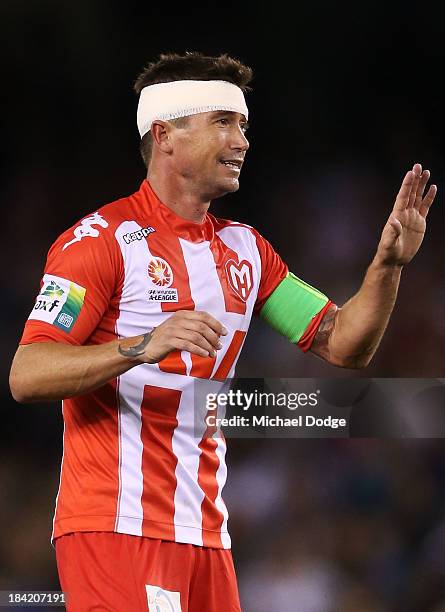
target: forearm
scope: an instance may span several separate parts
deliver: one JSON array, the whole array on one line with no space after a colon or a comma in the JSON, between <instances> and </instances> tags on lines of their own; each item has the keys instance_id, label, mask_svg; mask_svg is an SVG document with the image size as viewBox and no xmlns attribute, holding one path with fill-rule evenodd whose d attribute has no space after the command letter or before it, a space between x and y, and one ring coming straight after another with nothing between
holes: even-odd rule
<instances>
[{"instance_id":1,"label":"forearm","mask_svg":"<svg viewBox=\"0 0 445 612\"><path fill-rule=\"evenodd\" d=\"M136 357L125 357L119 350L119 346L123 347L136 346L144 336L138 336L99 345L89 346L74 346L54 342L40 343L20 346L13 361L10 377L10 385L13 396L17 401L25 403L43 401L53 401L87 393L99 388L110 380L122 374L142 362Z\"/></svg>"},{"instance_id":2,"label":"forearm","mask_svg":"<svg viewBox=\"0 0 445 612\"><path fill-rule=\"evenodd\" d=\"M329 339L329 352L332 363L346 367L356 368L365 367L370 361L377 349L386 328L396 300L402 267L382 265L375 258L367 270L362 286L359 291L337 311L333 330Z\"/></svg>"},{"instance_id":3,"label":"forearm","mask_svg":"<svg viewBox=\"0 0 445 612\"><path fill-rule=\"evenodd\" d=\"M90 346L73 346L55 342L37 343L20 346L13 361L10 377L10 385L13 396L17 401L24 403L42 401L58 400L91 392L137 365L144 363L159 363L173 351L186 351L200 357L216 357L216 351L222 348L220 337L228 334L227 329L209 313L199 311L179 310L166 319L163 323L140 336L116 340L105 344Z\"/></svg>"}]
</instances>

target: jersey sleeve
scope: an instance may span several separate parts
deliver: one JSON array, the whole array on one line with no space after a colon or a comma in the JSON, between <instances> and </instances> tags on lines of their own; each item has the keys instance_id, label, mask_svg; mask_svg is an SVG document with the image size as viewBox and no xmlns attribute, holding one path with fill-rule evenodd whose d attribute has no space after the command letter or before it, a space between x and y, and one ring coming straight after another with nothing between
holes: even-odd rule
<instances>
[{"instance_id":1,"label":"jersey sleeve","mask_svg":"<svg viewBox=\"0 0 445 612\"><path fill-rule=\"evenodd\" d=\"M258 315L269 297L286 276L288 272L288 268L271 244L255 230L253 230L256 240L257 247L260 255L261 263L261 279L257 298L254 309L254 314Z\"/></svg>"},{"instance_id":2,"label":"jersey sleeve","mask_svg":"<svg viewBox=\"0 0 445 612\"><path fill-rule=\"evenodd\" d=\"M82 345L89 338L100 322L123 276L122 256L110 224L102 215L95 213L62 234L53 245L49 251L37 298L26 324L20 344L54 341L75 345Z\"/></svg>"}]
</instances>

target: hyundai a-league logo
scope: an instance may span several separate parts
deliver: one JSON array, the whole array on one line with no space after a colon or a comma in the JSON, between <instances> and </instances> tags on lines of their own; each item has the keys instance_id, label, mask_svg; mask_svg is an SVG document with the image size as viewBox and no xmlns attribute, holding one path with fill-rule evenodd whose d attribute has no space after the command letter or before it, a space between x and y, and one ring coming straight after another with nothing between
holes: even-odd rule
<instances>
[{"instance_id":1,"label":"hyundai a-league logo","mask_svg":"<svg viewBox=\"0 0 445 612\"><path fill-rule=\"evenodd\" d=\"M169 264L163 259L158 257L151 260L148 265L148 275L151 280L156 286L165 288L171 286L173 281L173 273L171 268Z\"/></svg>"}]
</instances>

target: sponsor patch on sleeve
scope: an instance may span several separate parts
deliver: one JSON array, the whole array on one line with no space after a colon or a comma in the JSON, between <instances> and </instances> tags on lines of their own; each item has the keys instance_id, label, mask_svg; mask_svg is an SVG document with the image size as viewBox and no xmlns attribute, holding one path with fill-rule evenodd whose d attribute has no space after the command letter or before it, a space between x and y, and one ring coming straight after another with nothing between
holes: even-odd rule
<instances>
[{"instance_id":1,"label":"sponsor patch on sleeve","mask_svg":"<svg viewBox=\"0 0 445 612\"><path fill-rule=\"evenodd\" d=\"M86 292L85 288L69 280L53 275L45 274L43 278L43 284L33 309L29 317L30 320L38 320L47 322L69 333L77 319L83 306Z\"/></svg>"}]
</instances>

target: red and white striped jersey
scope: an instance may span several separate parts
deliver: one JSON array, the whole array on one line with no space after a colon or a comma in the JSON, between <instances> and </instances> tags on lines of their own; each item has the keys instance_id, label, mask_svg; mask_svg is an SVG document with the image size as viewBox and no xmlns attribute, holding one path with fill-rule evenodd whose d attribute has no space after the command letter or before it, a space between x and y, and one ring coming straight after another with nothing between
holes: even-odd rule
<instances>
[{"instance_id":1,"label":"red and white striped jersey","mask_svg":"<svg viewBox=\"0 0 445 612\"><path fill-rule=\"evenodd\" d=\"M232 376L253 312L258 312L271 293L287 274L287 267L266 240L249 226L216 218L208 214L201 225L185 220L159 201L147 180L137 193L102 207L62 234L50 249L40 291L20 344L54 341L77 345L93 345L124 337L137 336L160 324L178 309L194 309L210 313L228 329L216 358L201 358L184 351L175 351L160 363L139 365L91 393L63 401L64 445L60 484L54 520L53 538L75 531L111 531L218 548L230 548L230 539L227 528L228 513L221 495L226 479L225 438L194 437L193 381L197 378L221 379Z\"/></svg>"}]
</instances>

